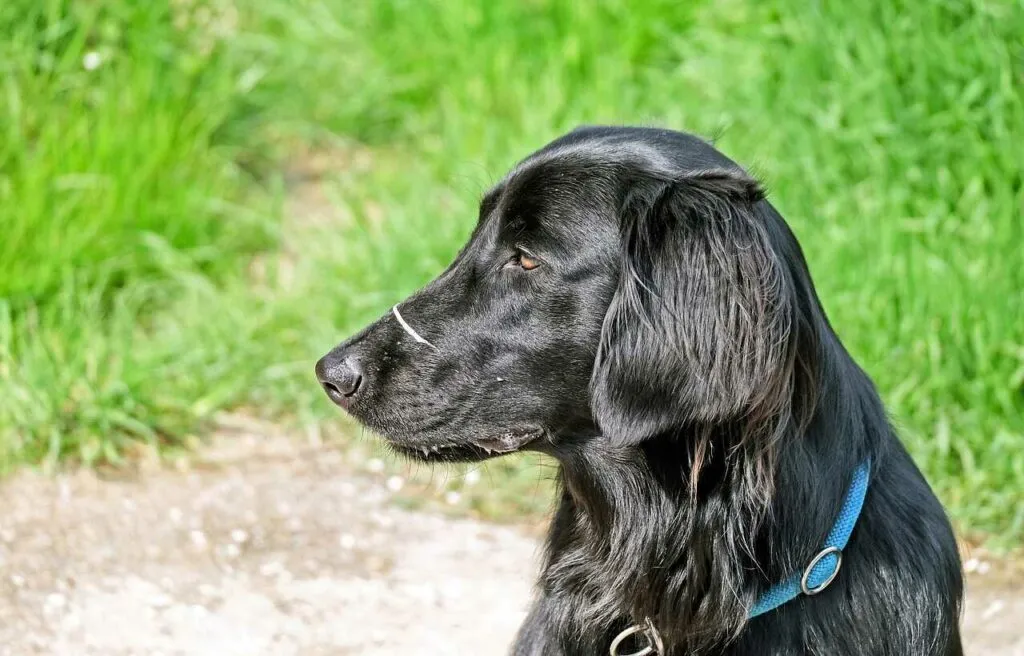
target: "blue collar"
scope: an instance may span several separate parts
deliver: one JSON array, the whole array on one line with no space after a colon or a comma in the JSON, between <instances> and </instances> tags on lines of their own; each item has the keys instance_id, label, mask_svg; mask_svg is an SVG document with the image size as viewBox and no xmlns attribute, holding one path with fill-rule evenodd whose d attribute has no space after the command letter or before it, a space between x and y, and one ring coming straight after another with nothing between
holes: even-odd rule
<instances>
[{"instance_id":1,"label":"blue collar","mask_svg":"<svg viewBox=\"0 0 1024 656\"><path fill-rule=\"evenodd\" d=\"M752 618L772 610L794 599L803 594L811 596L820 593L831 584L838 574L842 561L842 553L854 529L862 509L868 486L870 474L870 458L858 466L854 473L852 481L844 499L836 522L827 537L821 551L810 561L804 571L795 573L784 581L768 589L758 600L750 611L748 618Z\"/></svg>"},{"instance_id":2,"label":"blue collar","mask_svg":"<svg viewBox=\"0 0 1024 656\"><path fill-rule=\"evenodd\" d=\"M772 587L761 596L750 611L748 619L771 611L803 594L813 596L827 588L837 576L842 562L842 549L846 546L858 520L866 496L870 475L870 459L866 459L856 469L835 523L827 537L823 548L808 564L804 571L796 573L784 581ZM647 640L649 646L634 654L665 654L662 639L649 617L643 623L635 624L618 633L611 644L610 653L615 656L624 640L633 635L643 635Z\"/></svg>"}]
</instances>

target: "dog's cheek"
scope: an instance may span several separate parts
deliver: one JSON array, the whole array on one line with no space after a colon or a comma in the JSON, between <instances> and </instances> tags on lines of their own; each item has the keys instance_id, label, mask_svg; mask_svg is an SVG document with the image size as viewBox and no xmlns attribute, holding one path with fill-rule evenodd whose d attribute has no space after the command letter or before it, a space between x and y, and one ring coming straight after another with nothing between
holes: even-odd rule
<instances>
[{"instance_id":1,"label":"dog's cheek","mask_svg":"<svg viewBox=\"0 0 1024 656\"><path fill-rule=\"evenodd\" d=\"M459 363L455 360L451 358L445 358L434 364L430 370L424 373L423 379L426 393L437 393L449 389L459 370Z\"/></svg>"}]
</instances>

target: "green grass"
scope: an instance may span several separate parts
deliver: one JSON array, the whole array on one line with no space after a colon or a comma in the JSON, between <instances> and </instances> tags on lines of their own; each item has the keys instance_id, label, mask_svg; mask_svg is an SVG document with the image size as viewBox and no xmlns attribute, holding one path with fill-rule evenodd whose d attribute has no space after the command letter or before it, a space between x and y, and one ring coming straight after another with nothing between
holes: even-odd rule
<instances>
[{"instance_id":1,"label":"green grass","mask_svg":"<svg viewBox=\"0 0 1024 656\"><path fill-rule=\"evenodd\" d=\"M243 349L205 341L216 329L202 319L206 309L193 301L196 292L207 293L209 304L219 304L221 293L209 289L214 282L237 276L256 249L272 244L273 225L263 208L238 205L267 196L243 176L217 135L233 110L238 75L222 48L193 31L174 29L186 17L158 4L10 1L0 9L0 317L0 461L52 461L69 454L88 461L116 458L130 441L174 441L207 406L219 406L224 395L216 371L224 361L241 358ZM189 372L188 363L204 365Z\"/></svg>"},{"instance_id":2,"label":"green grass","mask_svg":"<svg viewBox=\"0 0 1024 656\"><path fill-rule=\"evenodd\" d=\"M315 356L441 270L469 232L480 192L523 155L579 123L641 123L683 128L715 138L722 149L762 177L804 246L820 295L841 337L878 384L910 448L963 530L1007 547L1024 539L1024 89L1024 6L1018 1L903 3L861 0L844 3L768 2L529 2L280 0L234 5L229 2L101 3L13 1L0 8L4 81L0 117L0 449L11 462L115 458L136 441L179 444L218 409L234 407L308 423L338 421L308 373ZM524 508L499 499L536 498L534 465L512 462L491 468L499 502L474 489L476 508ZM293 201L285 166L309 152L329 152L324 198ZM81 66L87 52L102 52L104 63L90 72Z\"/></svg>"}]
</instances>

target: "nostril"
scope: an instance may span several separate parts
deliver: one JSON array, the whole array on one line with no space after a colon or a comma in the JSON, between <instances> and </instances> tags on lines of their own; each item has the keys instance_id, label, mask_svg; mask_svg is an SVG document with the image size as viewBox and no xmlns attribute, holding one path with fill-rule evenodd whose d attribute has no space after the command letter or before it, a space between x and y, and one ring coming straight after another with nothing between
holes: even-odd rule
<instances>
[{"instance_id":1,"label":"nostril","mask_svg":"<svg viewBox=\"0 0 1024 656\"><path fill-rule=\"evenodd\" d=\"M322 386L329 395L336 395L340 396L343 395L339 388L333 383L329 382L322 382Z\"/></svg>"},{"instance_id":2,"label":"nostril","mask_svg":"<svg viewBox=\"0 0 1024 656\"><path fill-rule=\"evenodd\" d=\"M363 378L360 373L353 371L351 376L345 381L347 383L339 391L346 397L354 395L360 388Z\"/></svg>"}]
</instances>

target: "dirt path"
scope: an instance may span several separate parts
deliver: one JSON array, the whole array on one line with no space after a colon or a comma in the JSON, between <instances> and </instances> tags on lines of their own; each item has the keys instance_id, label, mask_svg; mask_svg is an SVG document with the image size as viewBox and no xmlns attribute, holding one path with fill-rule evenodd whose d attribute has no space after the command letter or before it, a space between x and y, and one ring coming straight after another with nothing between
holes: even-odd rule
<instances>
[{"instance_id":1,"label":"dirt path","mask_svg":"<svg viewBox=\"0 0 1024 656\"><path fill-rule=\"evenodd\" d=\"M133 480L103 481L87 471L49 479L27 473L0 485L0 655L51 654L55 656L214 656L354 654L393 655L501 655L525 612L537 549L535 540L516 529L396 509L384 480L354 476L338 452L282 439L238 439L204 453L205 465L184 473L157 470ZM965 625L970 655L1024 655L1024 591L996 581L991 573L973 578Z\"/></svg>"}]
</instances>

